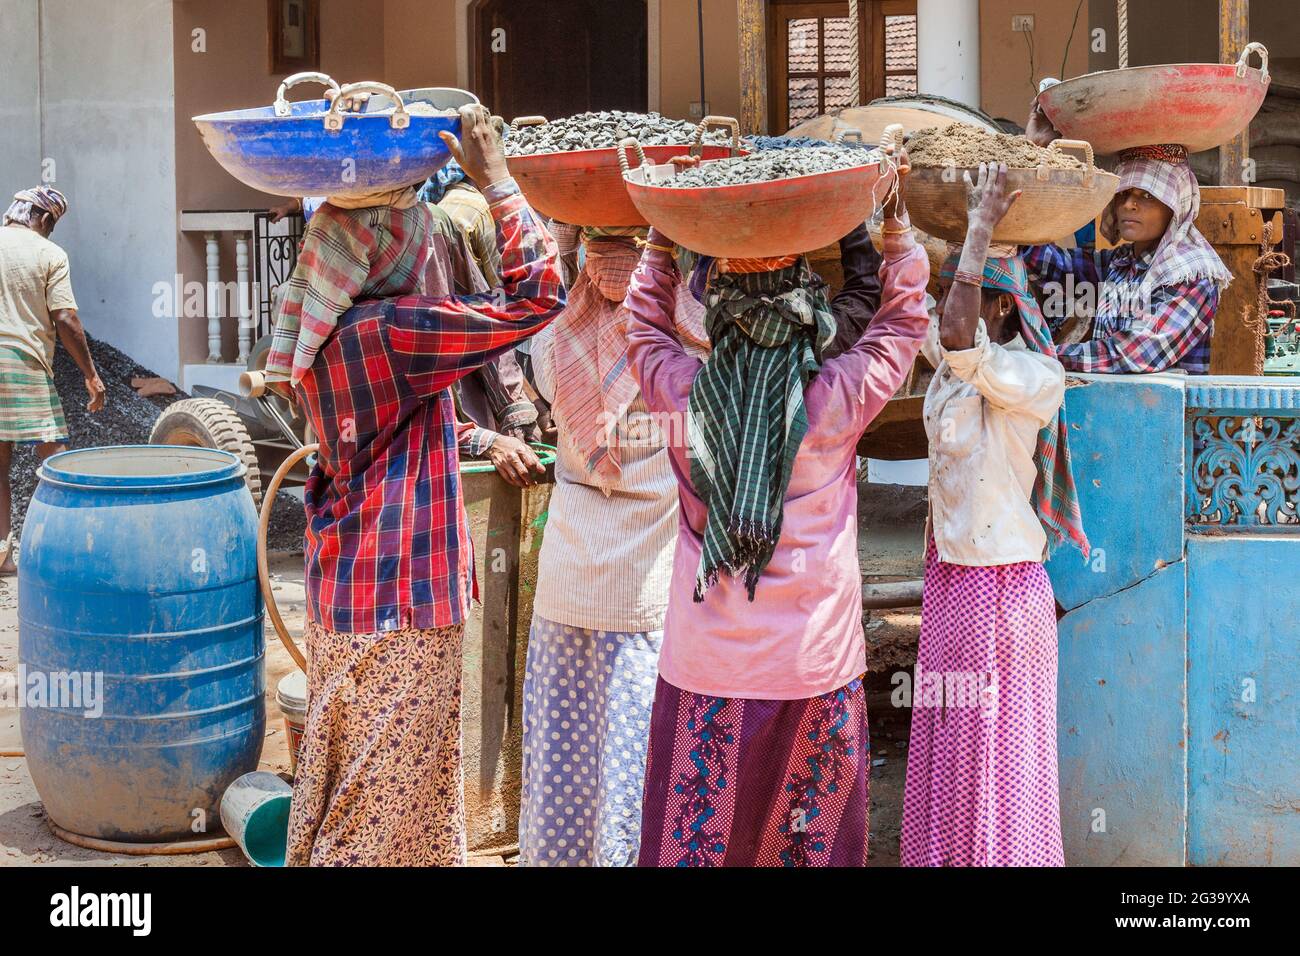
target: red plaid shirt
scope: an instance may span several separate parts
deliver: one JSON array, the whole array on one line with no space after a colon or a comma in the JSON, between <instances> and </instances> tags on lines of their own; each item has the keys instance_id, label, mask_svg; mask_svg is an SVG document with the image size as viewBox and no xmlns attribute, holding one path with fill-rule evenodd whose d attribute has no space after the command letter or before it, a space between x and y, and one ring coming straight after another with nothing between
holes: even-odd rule
<instances>
[{"instance_id":1,"label":"red plaid shirt","mask_svg":"<svg viewBox=\"0 0 1300 956\"><path fill-rule=\"evenodd\" d=\"M457 424L449 387L458 379L544 327L565 305L556 243L509 179L487 189L502 254L504 287L482 295L436 298L412 295L362 303L345 312L297 390L322 449L305 488L307 617L324 628L345 633L373 633L406 627L433 628L460 623L468 614L472 554L458 474Z\"/></svg>"}]
</instances>

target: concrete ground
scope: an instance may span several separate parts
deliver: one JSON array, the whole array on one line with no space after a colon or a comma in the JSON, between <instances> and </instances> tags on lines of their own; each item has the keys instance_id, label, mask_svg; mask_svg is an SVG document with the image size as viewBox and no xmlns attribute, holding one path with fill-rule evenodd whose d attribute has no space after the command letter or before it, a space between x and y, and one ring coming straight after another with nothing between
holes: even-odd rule
<instances>
[{"instance_id":1,"label":"concrete ground","mask_svg":"<svg viewBox=\"0 0 1300 956\"><path fill-rule=\"evenodd\" d=\"M866 621L870 673L867 682L872 748L870 866L897 866L909 713L889 705L890 674L913 663L920 610L870 613ZM247 866L238 849L187 855L145 857L102 853L73 846L55 837L47 826L44 813L23 757L0 757L0 866L47 865L109 866ZM882 485L862 485L860 516L862 532L859 553L868 577L883 581L919 577L923 566L919 546L924 518L924 490ZM267 730L260 768L274 772L289 771L287 740L275 693L279 680L296 667L268 623L266 648ZM291 634L301 635L304 623L303 563L301 553L273 552L271 558L277 601ZM17 669L18 633L16 579L0 578L0 674ZM0 754L21 750L17 709L0 709ZM489 855L471 858L471 866L508 866L513 860Z\"/></svg>"}]
</instances>

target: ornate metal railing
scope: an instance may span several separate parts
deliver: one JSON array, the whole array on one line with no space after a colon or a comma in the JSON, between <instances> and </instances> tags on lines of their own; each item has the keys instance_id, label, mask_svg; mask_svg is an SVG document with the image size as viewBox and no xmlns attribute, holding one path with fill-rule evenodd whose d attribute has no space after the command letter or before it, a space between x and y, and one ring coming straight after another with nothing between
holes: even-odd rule
<instances>
[{"instance_id":1,"label":"ornate metal railing","mask_svg":"<svg viewBox=\"0 0 1300 956\"><path fill-rule=\"evenodd\" d=\"M1263 380L1222 377L1187 385L1186 519L1190 532L1245 532L1300 533L1300 378Z\"/></svg>"},{"instance_id":2,"label":"ornate metal railing","mask_svg":"<svg viewBox=\"0 0 1300 956\"><path fill-rule=\"evenodd\" d=\"M255 341L270 331L274 318L276 298L280 287L290 277L297 262L299 245L303 234L304 224L300 216L289 216L276 223L270 223L270 213L263 212L254 215L254 276L258 299L256 304L257 318Z\"/></svg>"}]
</instances>

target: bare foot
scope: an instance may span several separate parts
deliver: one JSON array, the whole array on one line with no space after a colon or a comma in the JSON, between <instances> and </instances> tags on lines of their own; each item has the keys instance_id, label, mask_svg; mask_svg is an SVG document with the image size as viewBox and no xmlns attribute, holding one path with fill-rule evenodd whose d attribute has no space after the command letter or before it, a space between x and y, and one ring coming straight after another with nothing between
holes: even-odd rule
<instances>
[{"instance_id":1,"label":"bare foot","mask_svg":"<svg viewBox=\"0 0 1300 956\"><path fill-rule=\"evenodd\" d=\"M7 556L4 561L0 565L0 577L13 576L17 574L17 568L12 556Z\"/></svg>"}]
</instances>

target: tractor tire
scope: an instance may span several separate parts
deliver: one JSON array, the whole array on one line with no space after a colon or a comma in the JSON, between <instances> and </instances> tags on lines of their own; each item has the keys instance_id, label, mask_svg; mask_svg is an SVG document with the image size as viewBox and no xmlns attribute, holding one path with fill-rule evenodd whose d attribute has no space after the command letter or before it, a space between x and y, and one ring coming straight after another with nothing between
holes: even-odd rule
<instances>
[{"instance_id":1,"label":"tractor tire","mask_svg":"<svg viewBox=\"0 0 1300 956\"><path fill-rule=\"evenodd\" d=\"M234 409L217 399L193 398L179 401L166 408L155 423L150 435L149 444L212 448L232 453L246 465L245 482L256 506L260 509L262 497L262 479L255 448L246 427Z\"/></svg>"}]
</instances>

